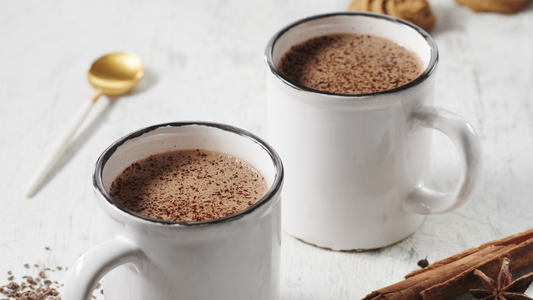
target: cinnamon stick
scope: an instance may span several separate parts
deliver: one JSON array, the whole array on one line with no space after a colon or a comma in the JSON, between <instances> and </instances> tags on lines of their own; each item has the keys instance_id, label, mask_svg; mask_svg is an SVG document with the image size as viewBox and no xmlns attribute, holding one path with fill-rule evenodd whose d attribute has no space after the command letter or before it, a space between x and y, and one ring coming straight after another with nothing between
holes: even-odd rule
<instances>
[{"instance_id":1,"label":"cinnamon stick","mask_svg":"<svg viewBox=\"0 0 533 300\"><path fill-rule=\"evenodd\" d=\"M503 258L508 257L511 261L511 268L516 271L533 264L533 229L525 232L481 245L437 262L423 269L417 270L406 275L405 280L373 292L362 300L375 300L384 299L391 300L412 299L427 300L448 299L461 294L472 288L480 285L477 279L473 274L474 270L479 269L490 277L497 277Z\"/></svg>"}]
</instances>

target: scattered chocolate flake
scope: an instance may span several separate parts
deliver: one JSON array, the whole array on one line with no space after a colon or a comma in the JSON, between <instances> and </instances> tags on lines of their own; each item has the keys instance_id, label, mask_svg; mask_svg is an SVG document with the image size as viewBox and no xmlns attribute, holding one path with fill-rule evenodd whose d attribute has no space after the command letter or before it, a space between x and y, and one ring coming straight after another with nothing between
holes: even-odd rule
<instances>
[{"instance_id":1,"label":"scattered chocolate flake","mask_svg":"<svg viewBox=\"0 0 533 300\"><path fill-rule=\"evenodd\" d=\"M34 267L38 267L39 265L38 264L34 264Z\"/></svg>"},{"instance_id":2,"label":"scattered chocolate flake","mask_svg":"<svg viewBox=\"0 0 533 300\"><path fill-rule=\"evenodd\" d=\"M429 262L427 260L427 256L425 259L419 260L417 264L422 268L426 268L425 267L429 266Z\"/></svg>"},{"instance_id":3,"label":"scattered chocolate flake","mask_svg":"<svg viewBox=\"0 0 533 300\"><path fill-rule=\"evenodd\" d=\"M24 264L24 267L28 269L29 267L30 269L30 265L28 264Z\"/></svg>"},{"instance_id":4,"label":"scattered chocolate flake","mask_svg":"<svg viewBox=\"0 0 533 300\"><path fill-rule=\"evenodd\" d=\"M62 267L58 266L57 267L58 270L62 270Z\"/></svg>"},{"instance_id":5,"label":"scattered chocolate flake","mask_svg":"<svg viewBox=\"0 0 533 300\"><path fill-rule=\"evenodd\" d=\"M49 247L45 247L46 250L50 250L50 248Z\"/></svg>"},{"instance_id":6,"label":"scattered chocolate flake","mask_svg":"<svg viewBox=\"0 0 533 300\"><path fill-rule=\"evenodd\" d=\"M12 281L14 278L14 276L11 276L7 278L9 279L7 280Z\"/></svg>"},{"instance_id":7,"label":"scattered chocolate flake","mask_svg":"<svg viewBox=\"0 0 533 300\"><path fill-rule=\"evenodd\" d=\"M12 271L8 271L7 273L8 275L12 275Z\"/></svg>"},{"instance_id":8,"label":"scattered chocolate flake","mask_svg":"<svg viewBox=\"0 0 533 300\"><path fill-rule=\"evenodd\" d=\"M27 282L28 283L32 285L37 285L37 282L32 278L34 277L29 276L28 275L26 280Z\"/></svg>"},{"instance_id":9,"label":"scattered chocolate flake","mask_svg":"<svg viewBox=\"0 0 533 300\"><path fill-rule=\"evenodd\" d=\"M9 289L16 291L20 288L20 284L19 286L18 284L14 282L10 282L6 287Z\"/></svg>"},{"instance_id":10,"label":"scattered chocolate flake","mask_svg":"<svg viewBox=\"0 0 533 300\"><path fill-rule=\"evenodd\" d=\"M101 284L99 283L98 283L95 288L96 289L100 288Z\"/></svg>"},{"instance_id":11,"label":"scattered chocolate flake","mask_svg":"<svg viewBox=\"0 0 533 300\"><path fill-rule=\"evenodd\" d=\"M103 296L104 293L104 290L102 289L101 288L100 292Z\"/></svg>"},{"instance_id":12,"label":"scattered chocolate flake","mask_svg":"<svg viewBox=\"0 0 533 300\"><path fill-rule=\"evenodd\" d=\"M27 275L23 276L24 282L17 283L11 280L14 278L11 271L8 272L10 282L5 286L0 286L0 291L5 297L0 300L7 300L11 299L16 300L61 300L59 293L56 289L51 286L52 281L47 279L45 280L46 275L43 270L39 273L39 277L35 278ZM25 268L29 268L30 264L25 264ZM44 283L40 283L42 277ZM48 268L44 268L46 269L51 270ZM58 284L57 288L59 288Z\"/></svg>"}]
</instances>

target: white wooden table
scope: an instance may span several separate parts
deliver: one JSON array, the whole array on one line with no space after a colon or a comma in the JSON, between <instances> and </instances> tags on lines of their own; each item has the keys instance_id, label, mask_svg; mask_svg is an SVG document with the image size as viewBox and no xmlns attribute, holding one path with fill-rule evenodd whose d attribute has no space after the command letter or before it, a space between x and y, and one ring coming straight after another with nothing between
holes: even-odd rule
<instances>
[{"instance_id":1,"label":"white wooden table","mask_svg":"<svg viewBox=\"0 0 533 300\"><path fill-rule=\"evenodd\" d=\"M268 40L280 28L297 19L314 14L345 10L350 0L308 0L120 1L116 0L70 1L66 0L50 1L0 1L0 285L7 284L7 271L11 270L19 283L23 275L35 276L42 267L71 266L81 254L98 242L96 211L91 182L92 167L100 153L116 139L138 128L169 121L202 120L229 123L262 136L266 135L264 49ZM406 273L418 268L417 261L426 257L432 262L486 242L533 228L533 4L517 15L474 13L450 0L429 0L438 19L432 34L441 50L436 92L436 105L452 110L471 121L482 139L485 158L484 180L471 201L453 213L428 217L417 232L402 242L380 250L361 253L337 253L314 248L285 234L282 245L282 300L359 299L371 291L401 280ZM104 53L130 51L138 54L146 66L146 77L136 91L112 101L102 96L94 122L85 127L35 198L26 199L23 195L29 179L53 140L93 91L86 79L86 73L92 61ZM459 162L454 146L443 135L435 134L429 182L439 190L451 190L459 178ZM51 279L64 282L66 271L48 272ZM457 299L474 299L467 294Z\"/></svg>"}]
</instances>

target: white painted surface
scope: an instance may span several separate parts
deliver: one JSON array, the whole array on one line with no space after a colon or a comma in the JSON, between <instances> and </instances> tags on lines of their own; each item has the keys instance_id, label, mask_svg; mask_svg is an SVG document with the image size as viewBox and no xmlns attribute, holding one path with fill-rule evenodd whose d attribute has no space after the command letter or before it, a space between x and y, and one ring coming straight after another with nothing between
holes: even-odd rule
<instances>
[{"instance_id":1,"label":"white painted surface","mask_svg":"<svg viewBox=\"0 0 533 300\"><path fill-rule=\"evenodd\" d=\"M7 283L7 271L12 270L19 283L23 275L37 275L37 268L24 269L24 263L51 266L71 266L83 252L98 242L96 222L96 204L91 185L91 170L98 156L111 143L125 134L145 126L169 121L188 120L216 121L231 124L266 137L266 84L263 54L267 42L278 29L299 18L314 14L343 10L348 6L349 0L221 1L63 1L1 1L0 6L0 203L2 214L0 221L0 285ZM283 300L359 299L371 291L400 280L407 273L418 268L415 262L426 257L432 262L486 242L533 228L533 7L515 15L473 13L449 0L429 0L438 20L432 33L440 49L440 62L436 85L435 104L455 112L470 121L481 137L485 155L484 180L470 202L456 211L445 215L429 216L415 233L404 241L382 250L362 253L335 253L311 247L285 235L281 249L282 271L281 294ZM85 77L91 62L103 54L117 51L133 51L142 58L147 70L146 77L135 92L109 103L105 96L97 106L102 112L94 123L82 133L34 198L26 199L22 196L30 178L52 143L83 101L87 101L93 92ZM430 186L440 190L451 190L459 180L460 162L452 143L445 137L435 133L429 179ZM49 273L51 278L64 282L65 270ZM473 299L468 294L458 299Z\"/></svg>"}]
</instances>

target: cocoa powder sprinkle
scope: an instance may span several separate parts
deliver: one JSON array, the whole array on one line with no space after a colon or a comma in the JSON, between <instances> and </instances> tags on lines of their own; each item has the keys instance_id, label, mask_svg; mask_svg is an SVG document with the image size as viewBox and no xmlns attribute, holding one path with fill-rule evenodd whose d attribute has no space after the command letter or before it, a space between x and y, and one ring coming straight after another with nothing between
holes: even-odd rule
<instances>
[{"instance_id":1,"label":"cocoa powder sprinkle","mask_svg":"<svg viewBox=\"0 0 533 300\"><path fill-rule=\"evenodd\" d=\"M244 190L257 191L261 197L268 191L268 186L261 174L249 164L232 156L218 152L197 149L193 150L180 150L154 155L134 163L125 169L112 183L109 193L116 201L128 209L151 218L172 221L201 221L219 218L233 214L249 207L258 201L246 201Z\"/></svg>"},{"instance_id":2,"label":"cocoa powder sprinkle","mask_svg":"<svg viewBox=\"0 0 533 300\"><path fill-rule=\"evenodd\" d=\"M393 89L403 85L417 78L423 72L423 63L418 55L388 39L370 35L334 34L313 38L292 47L282 57L278 67L283 75L295 82L312 89L333 93L344 94L356 94L373 93Z\"/></svg>"}]
</instances>

